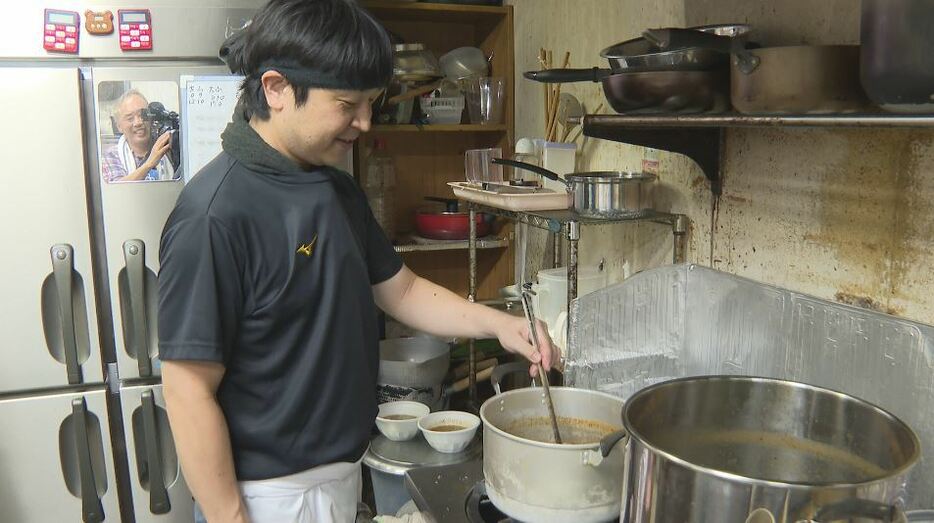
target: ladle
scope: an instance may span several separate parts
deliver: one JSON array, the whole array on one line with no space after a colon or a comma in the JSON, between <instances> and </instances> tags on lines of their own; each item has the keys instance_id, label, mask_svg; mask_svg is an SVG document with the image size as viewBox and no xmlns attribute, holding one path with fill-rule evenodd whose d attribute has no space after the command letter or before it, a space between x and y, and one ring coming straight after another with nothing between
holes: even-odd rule
<instances>
[{"instance_id":1,"label":"ladle","mask_svg":"<svg viewBox=\"0 0 934 523\"><path fill-rule=\"evenodd\" d=\"M539 342L537 333L535 315L531 303L531 297L534 293L531 288L531 283L524 283L522 293L522 301L526 319L528 323L533 346L537 352L541 355ZM562 443L552 400L548 378L540 359L538 363L538 371L544 393L545 400L553 431L555 443L560 444Z\"/></svg>"}]
</instances>

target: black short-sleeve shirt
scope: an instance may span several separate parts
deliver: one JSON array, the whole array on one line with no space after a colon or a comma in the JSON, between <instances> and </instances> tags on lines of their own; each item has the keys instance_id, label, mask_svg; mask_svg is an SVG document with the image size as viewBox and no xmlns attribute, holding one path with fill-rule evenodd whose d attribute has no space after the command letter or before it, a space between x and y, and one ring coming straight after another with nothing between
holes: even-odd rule
<instances>
[{"instance_id":1,"label":"black short-sleeve shirt","mask_svg":"<svg viewBox=\"0 0 934 523\"><path fill-rule=\"evenodd\" d=\"M359 459L366 449L376 411L376 382L378 367L377 311L370 286L396 275L403 263L373 217L361 188L345 173L332 168L274 174L253 171L226 153L222 153L186 185L163 231L160 253L159 349L162 360L198 360L224 363L225 373L216 395L228 425L237 477L244 481L289 475L318 465Z\"/></svg>"}]
</instances>

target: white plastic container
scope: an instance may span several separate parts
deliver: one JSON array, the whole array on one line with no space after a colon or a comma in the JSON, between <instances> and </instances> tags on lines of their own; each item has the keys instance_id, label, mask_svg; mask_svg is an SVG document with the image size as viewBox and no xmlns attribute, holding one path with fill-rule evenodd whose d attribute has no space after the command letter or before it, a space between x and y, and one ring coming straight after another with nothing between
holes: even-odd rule
<instances>
[{"instance_id":1,"label":"white plastic container","mask_svg":"<svg viewBox=\"0 0 934 523\"><path fill-rule=\"evenodd\" d=\"M548 324L549 330L553 330L558 326L560 313L567 311L567 267L557 268L538 271L538 282L532 286L536 294L533 297L533 304L537 318ZM578 267L578 296L582 296L605 287L607 283L607 276L605 272L592 267Z\"/></svg>"}]
</instances>

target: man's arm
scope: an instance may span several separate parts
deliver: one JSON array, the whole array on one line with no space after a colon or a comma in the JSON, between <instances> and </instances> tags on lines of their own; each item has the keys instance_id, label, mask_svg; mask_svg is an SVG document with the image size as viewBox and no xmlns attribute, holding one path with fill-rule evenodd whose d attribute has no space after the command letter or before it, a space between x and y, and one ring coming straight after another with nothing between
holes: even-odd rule
<instances>
[{"instance_id":1,"label":"man's arm","mask_svg":"<svg viewBox=\"0 0 934 523\"><path fill-rule=\"evenodd\" d=\"M526 320L482 305L471 303L448 290L416 275L404 266L394 277L373 286L375 301L382 310L396 319L414 328L434 335L478 338L497 337L505 349L523 355L533 363L539 362L539 355L529 341L529 330ZM543 367L550 369L557 356L544 325L539 321L537 328Z\"/></svg>"},{"instance_id":2,"label":"man's arm","mask_svg":"<svg viewBox=\"0 0 934 523\"><path fill-rule=\"evenodd\" d=\"M144 163L125 176L121 181L137 181L145 179L151 170L156 168L163 156L168 152L171 147L171 141L172 133L166 132L161 135L155 142L152 147L149 155Z\"/></svg>"},{"instance_id":3,"label":"man's arm","mask_svg":"<svg viewBox=\"0 0 934 523\"><path fill-rule=\"evenodd\" d=\"M175 360L162 362L162 374L163 390L172 432L186 482L209 522L231 522L244 523L250 521L240 494L235 473L227 424L216 398L216 391L226 370L220 363Z\"/></svg>"}]
</instances>

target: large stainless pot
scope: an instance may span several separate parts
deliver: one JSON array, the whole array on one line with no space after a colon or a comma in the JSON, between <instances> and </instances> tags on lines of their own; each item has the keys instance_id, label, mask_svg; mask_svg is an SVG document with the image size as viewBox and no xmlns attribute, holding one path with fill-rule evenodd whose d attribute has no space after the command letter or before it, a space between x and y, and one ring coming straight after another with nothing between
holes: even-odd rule
<instances>
[{"instance_id":1,"label":"large stainless pot","mask_svg":"<svg viewBox=\"0 0 934 523\"><path fill-rule=\"evenodd\" d=\"M647 173L632 173L617 171L586 172L569 174L562 178L556 173L533 164L506 159L494 158L492 162L530 171L565 184L572 200L572 209L581 216L596 218L616 218L639 213L652 207L652 196L651 187L657 176Z\"/></svg>"},{"instance_id":2,"label":"large stainless pot","mask_svg":"<svg viewBox=\"0 0 934 523\"><path fill-rule=\"evenodd\" d=\"M487 494L497 508L516 520L534 522L577 523L602 522L614 519L619 514L622 483L623 452L611 453L606 459L601 455L599 442L584 444L558 444L542 442L550 440L551 428L541 390L537 388L523 388L499 394L485 401L480 410L483 427L483 469ZM550 390L563 440L572 440L584 431L599 434L623 427L618 416L624 401L614 396L596 391L552 386Z\"/></svg>"},{"instance_id":3,"label":"large stainless pot","mask_svg":"<svg viewBox=\"0 0 934 523\"><path fill-rule=\"evenodd\" d=\"M934 43L934 3L928 0L861 0L860 54L862 86L872 101L889 111L904 113L934 113L934 53L929 52Z\"/></svg>"},{"instance_id":4,"label":"large stainless pot","mask_svg":"<svg viewBox=\"0 0 934 523\"><path fill-rule=\"evenodd\" d=\"M427 336L410 337L382 340L379 345L380 357L378 376L377 397L379 402L402 400L418 401L427 404L434 410L442 408L444 400L442 383L450 365L450 346L442 340Z\"/></svg>"},{"instance_id":5,"label":"large stainless pot","mask_svg":"<svg viewBox=\"0 0 934 523\"><path fill-rule=\"evenodd\" d=\"M902 507L909 470L920 460L920 442L910 428L894 416L866 402L841 393L799 383L765 378L713 376L674 380L642 389L629 399L623 411L623 422L628 435L621 523L745 522L749 523L905 521Z\"/></svg>"}]
</instances>

